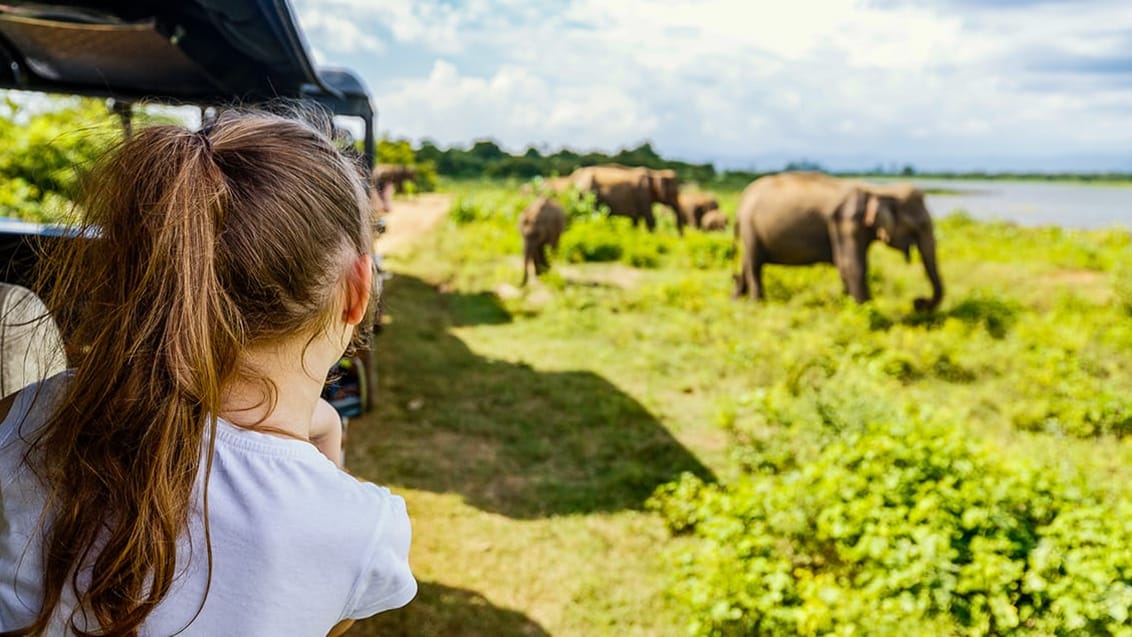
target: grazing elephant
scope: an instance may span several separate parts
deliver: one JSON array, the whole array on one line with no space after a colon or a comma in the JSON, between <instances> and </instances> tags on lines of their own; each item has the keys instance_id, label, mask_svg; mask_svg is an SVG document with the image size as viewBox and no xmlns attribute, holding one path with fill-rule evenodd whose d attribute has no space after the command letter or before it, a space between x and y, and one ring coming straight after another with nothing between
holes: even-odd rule
<instances>
[{"instance_id":1,"label":"grazing elephant","mask_svg":"<svg viewBox=\"0 0 1132 637\"><path fill-rule=\"evenodd\" d=\"M521 285L527 284L529 270L533 267L537 276L549 269L546 251L547 246L557 249L558 243L565 226L565 211L556 200L544 196L536 199L521 212L518 227L524 241L523 273Z\"/></svg>"},{"instance_id":2,"label":"grazing elephant","mask_svg":"<svg viewBox=\"0 0 1132 637\"><path fill-rule=\"evenodd\" d=\"M765 297L760 272L764 264L802 265L822 262L833 263L839 271L847 293L861 303L870 298L867 282L867 249L876 238L909 257L910 246L916 245L932 288L932 298L916 298L914 308L918 311L933 311L942 300L944 289L937 267L933 225L921 191L909 185L872 185L857 181L839 179L819 173L798 172L777 174L757 179L744 189L736 214L735 233L742 246L741 272L736 276L735 296L748 294L752 300Z\"/></svg>"},{"instance_id":3,"label":"grazing elephant","mask_svg":"<svg viewBox=\"0 0 1132 637\"><path fill-rule=\"evenodd\" d=\"M662 204L670 208L676 217L678 232L683 233L684 220L681 215L679 205L679 181L677 173L669 168L660 170L647 170L649 176L653 202Z\"/></svg>"},{"instance_id":4,"label":"grazing elephant","mask_svg":"<svg viewBox=\"0 0 1132 637\"><path fill-rule=\"evenodd\" d=\"M717 209L706 211L701 219L700 224L701 229L707 231L721 231L726 230L728 224L728 220L725 214Z\"/></svg>"},{"instance_id":5,"label":"grazing elephant","mask_svg":"<svg viewBox=\"0 0 1132 637\"><path fill-rule=\"evenodd\" d=\"M373 187L372 203L378 212L389 212L392 208L392 194L397 193L404 193L404 182L416 180L416 170L410 166L399 164L377 164L372 171L370 181Z\"/></svg>"},{"instance_id":6,"label":"grazing elephant","mask_svg":"<svg viewBox=\"0 0 1132 637\"><path fill-rule=\"evenodd\" d=\"M568 182L580 192L594 192L598 204L605 204L610 210L610 214L630 217L636 226L642 219L650 231L655 229L656 221L652 209L653 203L661 203L670 207L676 212L678 230L682 233L684 221L679 212L678 194L679 182L676 173L671 170L653 170L616 164L583 167L573 171Z\"/></svg>"},{"instance_id":7,"label":"grazing elephant","mask_svg":"<svg viewBox=\"0 0 1132 637\"><path fill-rule=\"evenodd\" d=\"M708 193L697 191L693 192L680 192L678 198L679 210L686 224L703 229L703 217L710 211L718 211L718 202L716 198Z\"/></svg>"}]
</instances>

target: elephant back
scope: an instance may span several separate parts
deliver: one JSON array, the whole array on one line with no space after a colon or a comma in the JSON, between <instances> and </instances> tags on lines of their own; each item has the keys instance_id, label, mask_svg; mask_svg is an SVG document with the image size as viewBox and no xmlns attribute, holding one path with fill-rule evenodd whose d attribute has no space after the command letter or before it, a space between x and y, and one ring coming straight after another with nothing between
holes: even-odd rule
<instances>
[{"instance_id":1,"label":"elephant back","mask_svg":"<svg viewBox=\"0 0 1132 637\"><path fill-rule=\"evenodd\" d=\"M524 209L520 215L518 224L520 233L525 237L540 237L548 241L556 240L561 235L565 225L565 212L559 201L543 196L536 199Z\"/></svg>"}]
</instances>

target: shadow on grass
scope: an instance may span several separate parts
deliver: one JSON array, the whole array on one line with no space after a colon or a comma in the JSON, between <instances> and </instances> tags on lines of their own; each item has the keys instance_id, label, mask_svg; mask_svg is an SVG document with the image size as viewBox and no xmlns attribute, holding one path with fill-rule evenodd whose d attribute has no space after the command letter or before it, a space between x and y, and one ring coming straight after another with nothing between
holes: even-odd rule
<instances>
[{"instance_id":1,"label":"shadow on grass","mask_svg":"<svg viewBox=\"0 0 1132 637\"><path fill-rule=\"evenodd\" d=\"M550 635L541 626L521 613L492 606L483 596L471 591L421 582L417 597L405 608L385 613L358 623L348 632L349 637L393 637L457 635L464 637L540 637Z\"/></svg>"},{"instance_id":2,"label":"shadow on grass","mask_svg":"<svg viewBox=\"0 0 1132 637\"><path fill-rule=\"evenodd\" d=\"M380 384L371 426L351 429L350 470L381 483L441 493L458 493L475 508L519 519L640 508L655 488L687 471L712 481L713 475L660 424L642 405L600 376L588 371L542 372L528 366L479 356L448 329L475 320L485 309L468 306L476 296L444 294L420 279L400 274L387 283L386 311L392 318L377 342Z\"/></svg>"},{"instance_id":3,"label":"shadow on grass","mask_svg":"<svg viewBox=\"0 0 1132 637\"><path fill-rule=\"evenodd\" d=\"M458 326L485 325L497 325L511 322L511 315L503 306L496 295L490 292L482 292L471 294L465 294L453 292L444 294L453 318Z\"/></svg>"}]
</instances>

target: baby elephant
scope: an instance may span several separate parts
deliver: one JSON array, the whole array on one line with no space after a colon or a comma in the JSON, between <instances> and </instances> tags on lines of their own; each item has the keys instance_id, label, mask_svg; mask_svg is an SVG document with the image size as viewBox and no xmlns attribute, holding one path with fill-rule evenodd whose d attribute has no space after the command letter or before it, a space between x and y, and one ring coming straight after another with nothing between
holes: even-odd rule
<instances>
[{"instance_id":1,"label":"baby elephant","mask_svg":"<svg viewBox=\"0 0 1132 637\"><path fill-rule=\"evenodd\" d=\"M725 214L721 211L716 209L706 211L700 221L700 229L707 231L719 231L726 230L728 224L728 220Z\"/></svg>"},{"instance_id":2,"label":"baby elephant","mask_svg":"<svg viewBox=\"0 0 1132 637\"><path fill-rule=\"evenodd\" d=\"M680 192L679 197L680 211L687 225L707 230L720 230L726 228L726 219L719 210L718 201L713 195L700 191ZM723 225L719 226L721 219Z\"/></svg>"},{"instance_id":3,"label":"baby elephant","mask_svg":"<svg viewBox=\"0 0 1132 637\"><path fill-rule=\"evenodd\" d=\"M518 226L524 242L524 253L522 285L526 284L532 263L537 276L549 268L546 252L547 246L557 249L558 243L565 226L565 211L556 200L544 196L536 199L520 213Z\"/></svg>"}]
</instances>

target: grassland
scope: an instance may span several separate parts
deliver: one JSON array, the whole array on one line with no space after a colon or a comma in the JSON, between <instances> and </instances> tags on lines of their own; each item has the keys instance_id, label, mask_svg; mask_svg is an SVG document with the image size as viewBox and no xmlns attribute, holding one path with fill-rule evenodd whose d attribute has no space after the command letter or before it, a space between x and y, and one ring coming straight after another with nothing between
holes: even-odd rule
<instances>
[{"instance_id":1,"label":"grassland","mask_svg":"<svg viewBox=\"0 0 1132 637\"><path fill-rule=\"evenodd\" d=\"M693 616L672 597L672 548L692 540L670 535L661 516L644 505L656 488L685 474L726 485L748 474L751 441L792 460L815 453L806 430L790 423L824 415L863 421L900 413L949 426L993 455L1024 458L1052 474L1081 476L1116 513L1132 496L1132 240L1126 230L1080 231L977 223L962 215L938 216L939 259L948 294L938 314L912 314L911 301L929 288L920 267L877 245L870 254L873 301L860 307L841 296L839 279L830 266L766 269L767 303L754 305L729 299L733 255L730 234L677 236L670 220L655 233L575 214L552 271L536 284L519 290L519 240L513 219L524 203L514 184L446 184L457 202L450 217L409 251L388 257L386 324L379 340L380 397L377 412L351 429L350 468L405 495L414 521L413 563L422 591L408 608L358 624L358 635L686 635ZM722 209L732 211L737 192L721 193Z\"/></svg>"}]
</instances>

